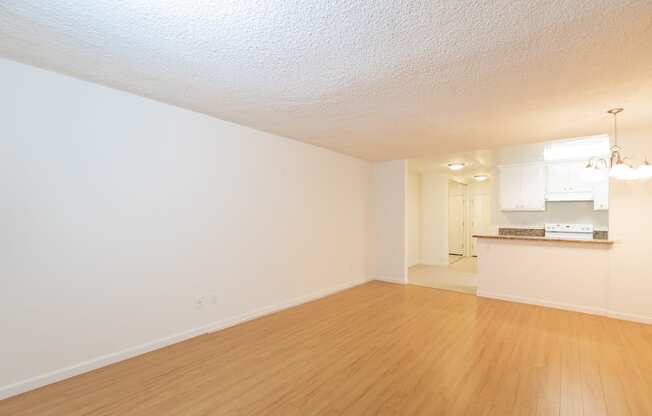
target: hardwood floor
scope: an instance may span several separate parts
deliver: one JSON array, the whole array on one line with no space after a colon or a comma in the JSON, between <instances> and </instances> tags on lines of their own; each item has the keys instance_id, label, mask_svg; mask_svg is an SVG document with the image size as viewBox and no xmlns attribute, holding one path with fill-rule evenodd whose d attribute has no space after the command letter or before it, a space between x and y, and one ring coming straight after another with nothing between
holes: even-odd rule
<instances>
[{"instance_id":1,"label":"hardwood floor","mask_svg":"<svg viewBox=\"0 0 652 416\"><path fill-rule=\"evenodd\" d=\"M480 298L475 296L421 287L372 282L329 297L212 334L205 335L0 402L0 415L300 415L458 415L652 415L652 326L570 312Z\"/></svg>"}]
</instances>

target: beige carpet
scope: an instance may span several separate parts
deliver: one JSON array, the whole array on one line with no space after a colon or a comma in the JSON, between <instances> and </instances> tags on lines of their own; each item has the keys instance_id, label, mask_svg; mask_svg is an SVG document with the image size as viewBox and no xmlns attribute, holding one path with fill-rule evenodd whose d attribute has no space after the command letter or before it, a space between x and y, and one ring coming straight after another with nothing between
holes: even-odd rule
<instances>
[{"instance_id":1,"label":"beige carpet","mask_svg":"<svg viewBox=\"0 0 652 416\"><path fill-rule=\"evenodd\" d=\"M458 255L448 255L449 265L455 263L464 259L465 257Z\"/></svg>"},{"instance_id":2,"label":"beige carpet","mask_svg":"<svg viewBox=\"0 0 652 416\"><path fill-rule=\"evenodd\" d=\"M409 283L416 285L456 291L458 292L475 294L477 287L477 259L473 257L450 256L448 260L453 262L447 266L433 266L419 265L409 268L408 275Z\"/></svg>"}]
</instances>

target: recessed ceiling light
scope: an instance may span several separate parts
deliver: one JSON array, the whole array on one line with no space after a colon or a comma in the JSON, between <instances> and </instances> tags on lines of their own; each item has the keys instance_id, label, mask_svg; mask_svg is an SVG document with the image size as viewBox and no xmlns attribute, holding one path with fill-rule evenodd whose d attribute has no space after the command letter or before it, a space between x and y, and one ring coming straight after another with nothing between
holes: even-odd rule
<instances>
[{"instance_id":1,"label":"recessed ceiling light","mask_svg":"<svg viewBox=\"0 0 652 416\"><path fill-rule=\"evenodd\" d=\"M465 164L460 162L451 162L453 163L448 163L448 167L450 170L457 171L463 169L465 166Z\"/></svg>"},{"instance_id":2,"label":"recessed ceiling light","mask_svg":"<svg viewBox=\"0 0 652 416\"><path fill-rule=\"evenodd\" d=\"M488 175L484 174L480 174L478 175L474 175L473 178L477 181L484 181L488 179Z\"/></svg>"}]
</instances>

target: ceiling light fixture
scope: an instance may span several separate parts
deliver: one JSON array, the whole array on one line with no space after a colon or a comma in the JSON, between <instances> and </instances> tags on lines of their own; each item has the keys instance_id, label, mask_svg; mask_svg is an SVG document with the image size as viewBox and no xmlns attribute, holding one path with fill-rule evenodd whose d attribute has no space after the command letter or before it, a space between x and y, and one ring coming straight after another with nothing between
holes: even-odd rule
<instances>
[{"instance_id":1,"label":"ceiling light fixture","mask_svg":"<svg viewBox=\"0 0 652 416\"><path fill-rule=\"evenodd\" d=\"M460 162L452 162L447 165L449 169L454 171L458 171L464 168L465 166L465 164Z\"/></svg>"},{"instance_id":2,"label":"ceiling light fixture","mask_svg":"<svg viewBox=\"0 0 652 416\"><path fill-rule=\"evenodd\" d=\"M595 157L590 158L586 166L587 178L594 180L599 180L604 178L608 171L608 176L621 180L632 180L652 177L652 166L647 160L635 170L628 161L630 157L621 155L622 148L618 144L618 132L617 115L623 111L623 108L614 108L607 111L614 116L614 145L610 148L609 162L603 158Z\"/></svg>"},{"instance_id":3,"label":"ceiling light fixture","mask_svg":"<svg viewBox=\"0 0 652 416\"><path fill-rule=\"evenodd\" d=\"M480 182L484 181L488 179L488 175L484 174L473 175L473 179Z\"/></svg>"}]
</instances>

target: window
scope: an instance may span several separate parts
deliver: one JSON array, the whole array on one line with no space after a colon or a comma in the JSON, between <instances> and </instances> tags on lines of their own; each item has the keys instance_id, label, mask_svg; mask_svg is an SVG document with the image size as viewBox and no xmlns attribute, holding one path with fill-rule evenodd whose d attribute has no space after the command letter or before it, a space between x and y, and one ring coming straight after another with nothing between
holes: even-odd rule
<instances>
[{"instance_id":1,"label":"window","mask_svg":"<svg viewBox=\"0 0 652 416\"><path fill-rule=\"evenodd\" d=\"M605 134L603 135L593 136L585 138L565 140L550 142L545 144L544 151L544 161L550 161L588 159L595 156L604 156L609 154L609 136Z\"/></svg>"}]
</instances>

